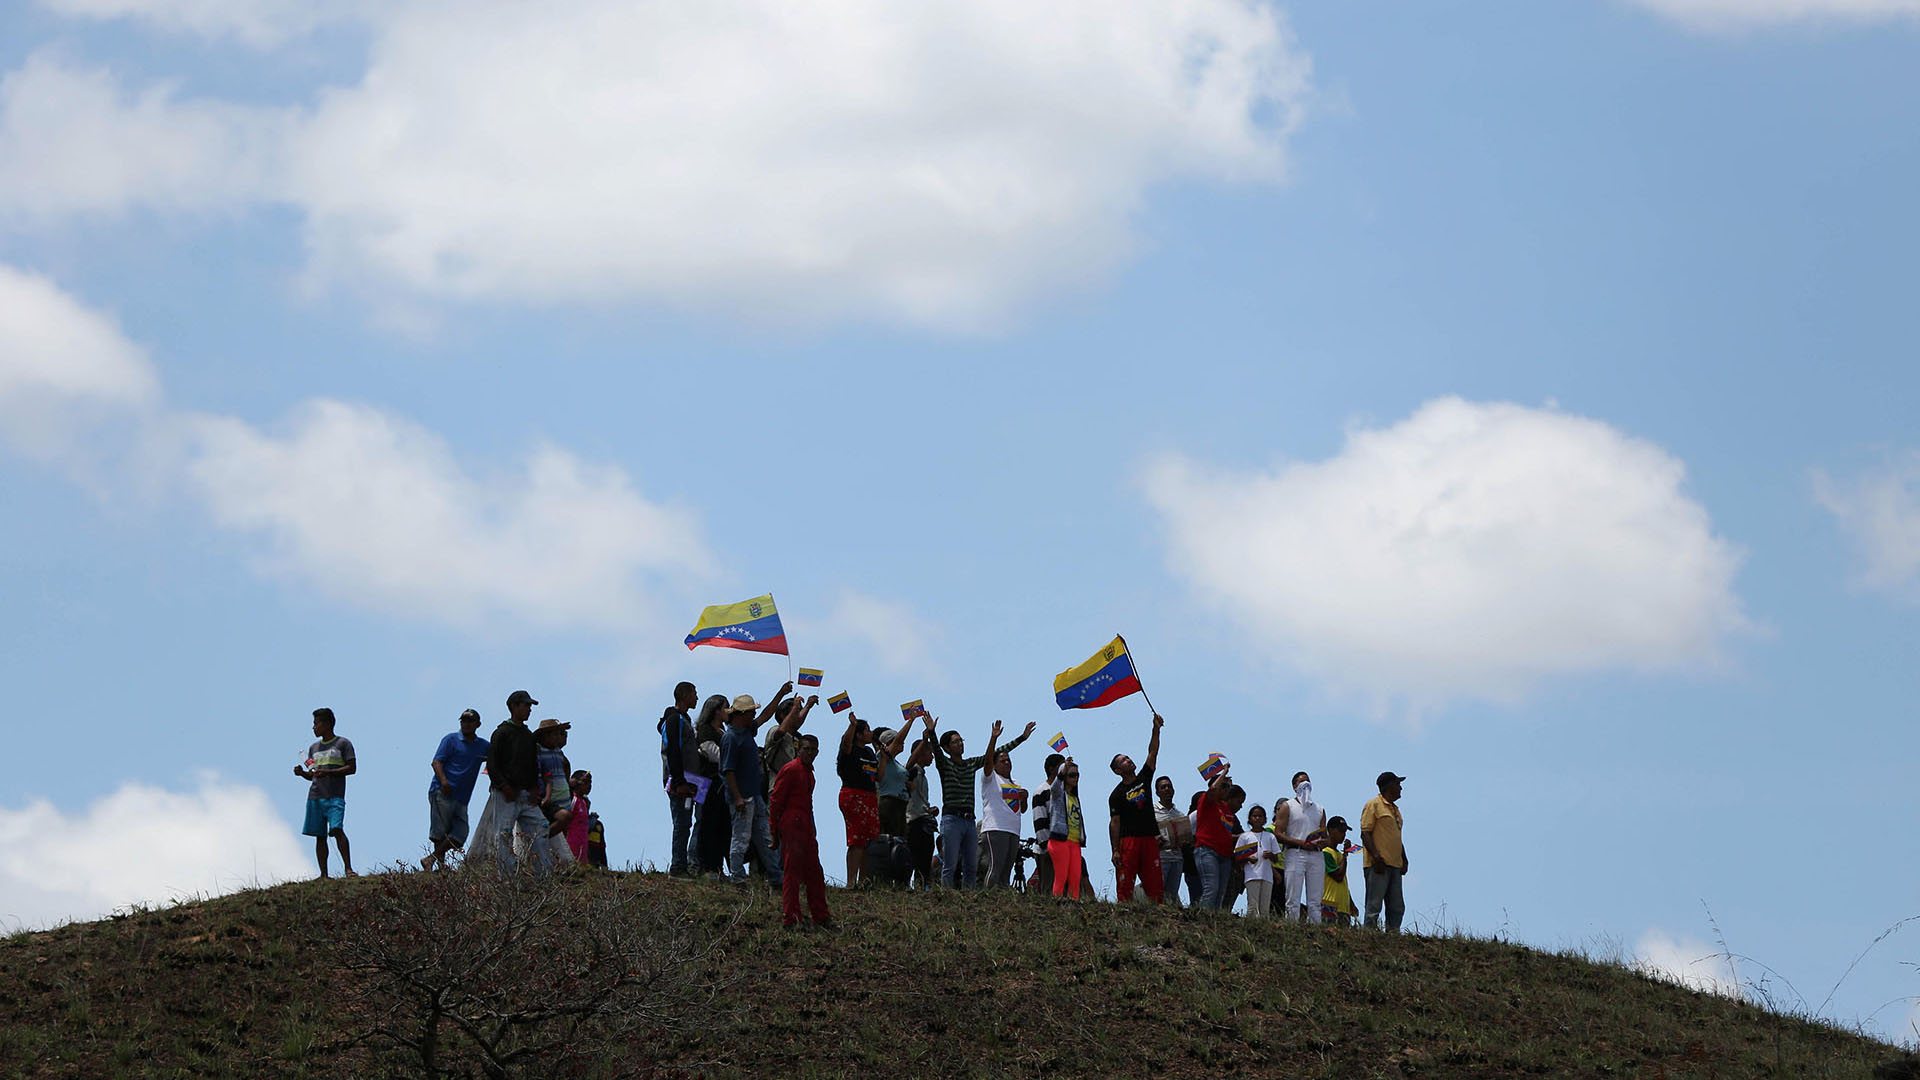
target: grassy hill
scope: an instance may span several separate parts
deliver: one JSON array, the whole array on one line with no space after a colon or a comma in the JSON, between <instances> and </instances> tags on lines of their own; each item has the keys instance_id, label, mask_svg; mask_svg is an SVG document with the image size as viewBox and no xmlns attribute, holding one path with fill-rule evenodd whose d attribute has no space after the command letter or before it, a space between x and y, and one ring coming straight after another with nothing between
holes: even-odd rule
<instances>
[{"instance_id":1,"label":"grassy hill","mask_svg":"<svg viewBox=\"0 0 1920 1080\"><path fill-rule=\"evenodd\" d=\"M541 890L582 911L610 888L653 907L710 954L678 970L673 985L718 993L704 1004L697 993L620 1018L631 1028L580 1028L570 1057L558 1050L525 1063L524 1075L1030 1076L1551 1077L1866 1077L1900 1052L1874 1040L1649 979L1621 968L1485 940L1401 937L999 894L834 891L835 930L782 931L776 903L763 892L635 874L563 881ZM382 941L411 956L450 910L424 874L294 884L0 940L0 1077L418 1075L418 1057L366 1032L398 1015L347 963ZM504 976L527 987L571 986L593 957L574 953ZM440 1059L458 1075L480 1075L452 1031Z\"/></svg>"}]
</instances>

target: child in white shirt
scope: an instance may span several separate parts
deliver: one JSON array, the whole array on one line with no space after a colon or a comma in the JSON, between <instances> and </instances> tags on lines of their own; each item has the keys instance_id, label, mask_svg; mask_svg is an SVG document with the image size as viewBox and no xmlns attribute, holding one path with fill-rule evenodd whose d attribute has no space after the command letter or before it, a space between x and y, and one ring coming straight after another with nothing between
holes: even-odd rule
<instances>
[{"instance_id":1,"label":"child in white shirt","mask_svg":"<svg viewBox=\"0 0 1920 1080\"><path fill-rule=\"evenodd\" d=\"M1244 867L1245 894L1247 903L1246 914L1247 918L1267 918L1270 914L1276 863L1282 858L1280 841L1266 828L1267 816L1263 807L1256 805L1247 810L1247 822L1251 831L1241 834L1236 841L1236 856L1246 852Z\"/></svg>"}]
</instances>

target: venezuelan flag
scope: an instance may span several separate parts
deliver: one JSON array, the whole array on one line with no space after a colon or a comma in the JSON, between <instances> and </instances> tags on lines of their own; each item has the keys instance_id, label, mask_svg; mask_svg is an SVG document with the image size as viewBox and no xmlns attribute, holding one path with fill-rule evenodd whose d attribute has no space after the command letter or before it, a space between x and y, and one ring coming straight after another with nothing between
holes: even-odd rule
<instances>
[{"instance_id":1,"label":"venezuelan flag","mask_svg":"<svg viewBox=\"0 0 1920 1080\"><path fill-rule=\"evenodd\" d=\"M1095 708L1107 705L1121 698L1141 691L1141 686L1123 639L1117 636L1111 643L1084 663L1059 674L1054 681L1057 705L1062 709Z\"/></svg>"},{"instance_id":2,"label":"venezuelan flag","mask_svg":"<svg viewBox=\"0 0 1920 1080\"><path fill-rule=\"evenodd\" d=\"M1055 752L1064 753L1068 747L1068 741L1063 732L1058 733L1050 740L1049 744Z\"/></svg>"},{"instance_id":3,"label":"venezuelan flag","mask_svg":"<svg viewBox=\"0 0 1920 1080\"><path fill-rule=\"evenodd\" d=\"M846 692L842 692L829 697L828 702L833 713L845 711L851 708L850 695Z\"/></svg>"},{"instance_id":4,"label":"venezuelan flag","mask_svg":"<svg viewBox=\"0 0 1920 1080\"><path fill-rule=\"evenodd\" d=\"M817 687L822 686L824 674L823 670L803 668L798 669L797 683L802 686Z\"/></svg>"},{"instance_id":5,"label":"venezuelan flag","mask_svg":"<svg viewBox=\"0 0 1920 1080\"><path fill-rule=\"evenodd\" d=\"M914 701L902 704L901 709L904 721L909 723L916 718L925 717L928 713L924 705L923 699L918 699Z\"/></svg>"},{"instance_id":6,"label":"venezuelan flag","mask_svg":"<svg viewBox=\"0 0 1920 1080\"><path fill-rule=\"evenodd\" d=\"M1203 778L1210 783L1228 766L1224 756L1216 752L1209 754L1206 760L1197 767Z\"/></svg>"},{"instance_id":7,"label":"venezuelan flag","mask_svg":"<svg viewBox=\"0 0 1920 1080\"><path fill-rule=\"evenodd\" d=\"M734 604L711 606L704 609L696 626L684 639L689 650L701 645L706 645L785 655L788 651L786 636L770 594Z\"/></svg>"}]
</instances>

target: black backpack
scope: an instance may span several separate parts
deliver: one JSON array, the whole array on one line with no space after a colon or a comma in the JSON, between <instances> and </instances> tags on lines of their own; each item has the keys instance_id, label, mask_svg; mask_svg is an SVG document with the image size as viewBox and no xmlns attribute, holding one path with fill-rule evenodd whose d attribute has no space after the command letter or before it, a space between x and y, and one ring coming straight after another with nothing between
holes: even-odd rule
<instances>
[{"instance_id":1,"label":"black backpack","mask_svg":"<svg viewBox=\"0 0 1920 1080\"><path fill-rule=\"evenodd\" d=\"M867 844L867 876L877 882L904 887L910 884L913 867L911 851L905 840L898 837L882 834Z\"/></svg>"}]
</instances>

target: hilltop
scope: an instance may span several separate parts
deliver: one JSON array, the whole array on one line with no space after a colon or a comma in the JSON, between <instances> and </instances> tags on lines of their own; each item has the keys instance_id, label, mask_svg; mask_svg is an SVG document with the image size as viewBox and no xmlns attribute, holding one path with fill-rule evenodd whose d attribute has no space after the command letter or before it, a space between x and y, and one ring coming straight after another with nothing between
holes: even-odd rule
<instances>
[{"instance_id":1,"label":"hilltop","mask_svg":"<svg viewBox=\"0 0 1920 1080\"><path fill-rule=\"evenodd\" d=\"M776 903L761 891L640 874L602 875L545 889L572 907L613 891L669 914L690 945L713 952L676 975L677 985L719 991L712 1003L678 1006L680 1019L600 1036L573 1061L551 1057L527 1075L908 1076L1664 1077L1863 1077L1901 1053L1886 1043L1644 977L1620 967L1494 941L1304 928L1101 903L1071 904L1016 895L834 890L835 930L783 932ZM418 1058L362 1035L382 1020L377 1001L351 996L338 942L387 942L403 953L432 931L401 925L393 913L444 902L425 874L388 874L348 881L296 883L10 938L0 943L0 1076L401 1076ZM575 955L509 978L556 985L587 962ZM442 1041L463 1075L479 1075L451 1033Z\"/></svg>"}]
</instances>

